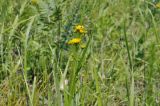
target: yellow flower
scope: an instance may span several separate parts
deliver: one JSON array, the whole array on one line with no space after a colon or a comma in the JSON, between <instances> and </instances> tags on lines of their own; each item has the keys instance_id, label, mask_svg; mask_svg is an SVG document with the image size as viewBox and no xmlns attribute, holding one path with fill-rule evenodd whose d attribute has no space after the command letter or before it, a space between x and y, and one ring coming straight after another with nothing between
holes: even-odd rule
<instances>
[{"instance_id":1,"label":"yellow flower","mask_svg":"<svg viewBox=\"0 0 160 106\"><path fill-rule=\"evenodd\" d=\"M38 2L38 0L31 0L32 5L33 4L37 4Z\"/></svg>"},{"instance_id":2,"label":"yellow flower","mask_svg":"<svg viewBox=\"0 0 160 106\"><path fill-rule=\"evenodd\" d=\"M80 43L81 39L79 38L74 38L70 40L66 43L70 45L71 45Z\"/></svg>"},{"instance_id":3,"label":"yellow flower","mask_svg":"<svg viewBox=\"0 0 160 106\"><path fill-rule=\"evenodd\" d=\"M155 5L157 8L160 8L160 2Z\"/></svg>"},{"instance_id":4,"label":"yellow flower","mask_svg":"<svg viewBox=\"0 0 160 106\"><path fill-rule=\"evenodd\" d=\"M75 32L84 33L86 33L85 29L83 25L78 25L76 26L75 27Z\"/></svg>"}]
</instances>

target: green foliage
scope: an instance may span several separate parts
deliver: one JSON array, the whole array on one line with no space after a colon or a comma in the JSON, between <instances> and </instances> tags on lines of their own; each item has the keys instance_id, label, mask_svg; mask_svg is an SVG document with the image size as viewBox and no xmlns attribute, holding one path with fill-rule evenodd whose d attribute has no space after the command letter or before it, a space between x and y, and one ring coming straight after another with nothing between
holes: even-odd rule
<instances>
[{"instance_id":1,"label":"green foliage","mask_svg":"<svg viewBox=\"0 0 160 106\"><path fill-rule=\"evenodd\" d=\"M42 106L97 106L142 106L140 105L153 106L160 104L159 76L160 74L159 50L160 22L160 9L155 6L160 0L78 0L0 0L0 106ZM70 45L66 42L76 37L80 37L82 41L78 44ZM75 25L82 25L87 32L82 34L75 32ZM81 48L81 44L85 44L85 48Z\"/></svg>"}]
</instances>

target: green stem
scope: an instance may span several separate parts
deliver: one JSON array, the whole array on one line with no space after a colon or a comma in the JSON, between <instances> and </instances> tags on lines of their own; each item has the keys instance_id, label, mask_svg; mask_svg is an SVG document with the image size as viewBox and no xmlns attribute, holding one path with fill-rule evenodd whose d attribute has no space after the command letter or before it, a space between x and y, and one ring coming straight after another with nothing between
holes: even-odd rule
<instances>
[{"instance_id":1,"label":"green stem","mask_svg":"<svg viewBox=\"0 0 160 106\"><path fill-rule=\"evenodd\" d=\"M124 33L126 45L127 51L129 61L130 71L129 69L130 75L131 84L130 87L130 91L129 102L129 106L134 106L134 75L132 62L130 53L129 48L127 36L126 31L127 33L125 23L124 21Z\"/></svg>"}]
</instances>

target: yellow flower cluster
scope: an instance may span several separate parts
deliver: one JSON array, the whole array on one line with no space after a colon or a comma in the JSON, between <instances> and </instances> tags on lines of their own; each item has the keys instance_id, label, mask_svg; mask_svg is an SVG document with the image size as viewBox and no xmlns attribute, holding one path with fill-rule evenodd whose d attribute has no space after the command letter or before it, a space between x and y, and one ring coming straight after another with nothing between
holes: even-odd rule
<instances>
[{"instance_id":1,"label":"yellow flower cluster","mask_svg":"<svg viewBox=\"0 0 160 106\"><path fill-rule=\"evenodd\" d=\"M76 26L75 27L75 32L84 33L86 33L86 31L83 25L78 25Z\"/></svg>"},{"instance_id":2,"label":"yellow flower cluster","mask_svg":"<svg viewBox=\"0 0 160 106\"><path fill-rule=\"evenodd\" d=\"M75 38L71 39L71 40L66 43L70 45L71 45L80 43L81 39L79 38Z\"/></svg>"},{"instance_id":3,"label":"yellow flower cluster","mask_svg":"<svg viewBox=\"0 0 160 106\"><path fill-rule=\"evenodd\" d=\"M82 25L79 25L75 26L75 27L74 31L81 34L85 34L86 32L85 27ZM77 37L75 38L74 38L68 41L67 43L68 45L72 45L81 43L81 38L82 37ZM83 45L81 44L80 46L81 48L85 48L86 47L83 43Z\"/></svg>"}]
</instances>

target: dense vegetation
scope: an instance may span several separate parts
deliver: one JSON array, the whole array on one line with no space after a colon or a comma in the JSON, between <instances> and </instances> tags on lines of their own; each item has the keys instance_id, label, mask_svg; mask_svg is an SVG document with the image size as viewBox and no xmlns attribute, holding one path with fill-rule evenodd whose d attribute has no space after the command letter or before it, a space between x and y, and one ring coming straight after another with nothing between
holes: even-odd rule
<instances>
[{"instance_id":1,"label":"dense vegetation","mask_svg":"<svg viewBox=\"0 0 160 106\"><path fill-rule=\"evenodd\" d=\"M160 60L160 7L159 0L0 0L0 106L83 106L159 106L160 102Z\"/></svg>"}]
</instances>

